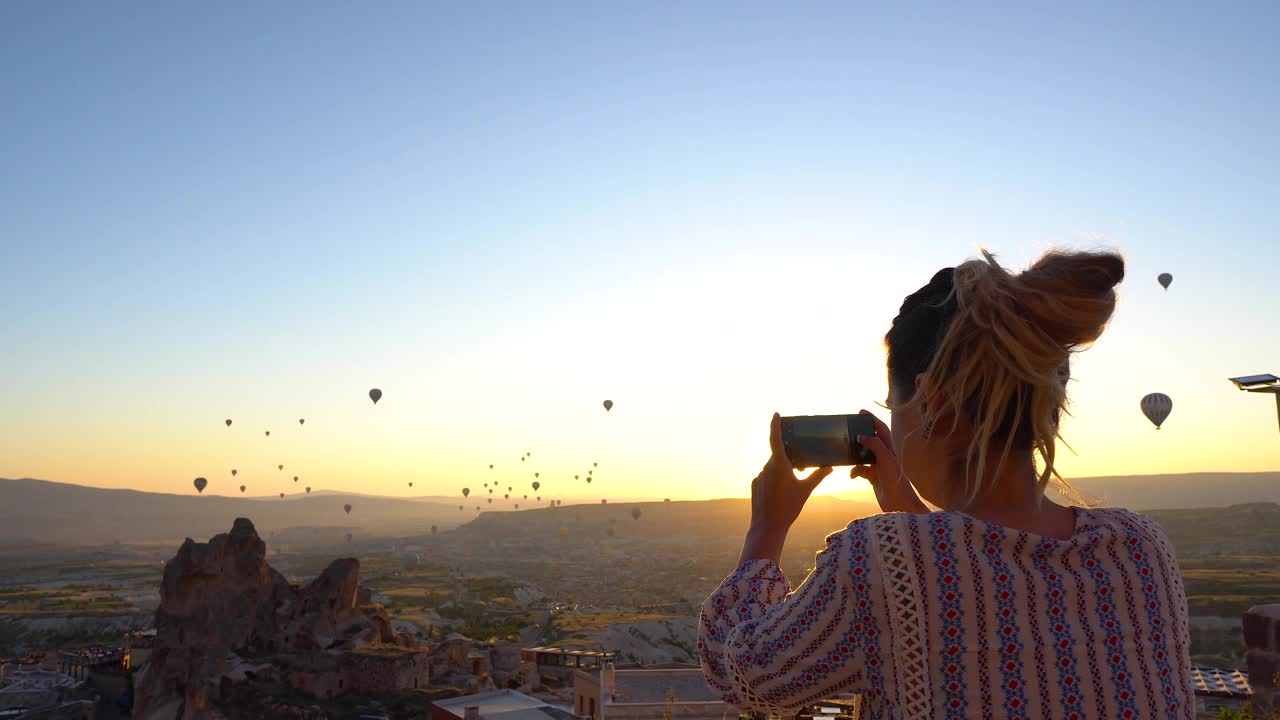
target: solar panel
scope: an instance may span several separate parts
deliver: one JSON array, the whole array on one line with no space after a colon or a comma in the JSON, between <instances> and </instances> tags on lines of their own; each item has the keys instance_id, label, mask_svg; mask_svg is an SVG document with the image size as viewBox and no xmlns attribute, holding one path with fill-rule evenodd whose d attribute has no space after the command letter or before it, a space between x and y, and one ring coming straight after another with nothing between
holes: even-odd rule
<instances>
[{"instance_id":1,"label":"solar panel","mask_svg":"<svg viewBox=\"0 0 1280 720\"><path fill-rule=\"evenodd\" d=\"M1227 671L1193 665L1192 672L1192 681L1195 694L1222 697L1248 697L1252 695L1252 690L1247 677L1240 670L1231 670Z\"/></svg>"},{"instance_id":2,"label":"solar panel","mask_svg":"<svg viewBox=\"0 0 1280 720\"><path fill-rule=\"evenodd\" d=\"M1258 374L1260 375L1244 376L1229 379L1239 387L1243 387L1257 385L1261 385L1280 382L1280 377L1270 374Z\"/></svg>"}]
</instances>

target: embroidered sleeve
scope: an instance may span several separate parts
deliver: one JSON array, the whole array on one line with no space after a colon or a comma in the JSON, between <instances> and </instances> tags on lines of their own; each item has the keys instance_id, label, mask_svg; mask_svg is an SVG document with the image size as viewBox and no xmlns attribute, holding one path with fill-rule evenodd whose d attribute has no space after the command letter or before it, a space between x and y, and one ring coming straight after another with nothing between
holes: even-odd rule
<instances>
[{"instance_id":1,"label":"embroidered sleeve","mask_svg":"<svg viewBox=\"0 0 1280 720\"><path fill-rule=\"evenodd\" d=\"M741 564L704 603L700 618L698 647L701 664L709 685L727 702L757 711L785 713L843 692L858 692L866 689L864 674L864 629L858 599L854 597L853 569L864 575L866 568L850 568L847 531L829 536L827 548L818 554L815 569L794 593L788 593L790 583L773 561L755 560Z\"/></svg>"}]
</instances>

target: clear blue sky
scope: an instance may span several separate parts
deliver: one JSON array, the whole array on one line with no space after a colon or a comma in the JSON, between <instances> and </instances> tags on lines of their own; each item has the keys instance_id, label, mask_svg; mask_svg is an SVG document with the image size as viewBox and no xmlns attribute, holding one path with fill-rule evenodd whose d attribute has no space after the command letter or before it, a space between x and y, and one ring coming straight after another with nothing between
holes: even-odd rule
<instances>
[{"instance_id":1,"label":"clear blue sky","mask_svg":"<svg viewBox=\"0 0 1280 720\"><path fill-rule=\"evenodd\" d=\"M1018 266L1051 244L1116 246L1130 258L1124 301L1110 336L1081 363L1075 434L1079 473L1280 468L1272 406L1224 386L1226 375L1280 370L1275 279L1276 208L1280 207L1280 4L1120 6L1107 2L1033 10L1016 3L961 9L940 2L884 11L833 4L721 3L513 3L447 7L437 3L114 4L13 2L0 5L0 279L5 297L0 339L0 474L154 488L250 461L273 467L272 452L204 435L235 415L256 429L310 414L315 444L292 449L333 487L359 481L391 493L409 476L448 492L487 447L506 459L535 443L569 473L589 444L627 469L634 494L734 494L764 459L767 412L851 411L884 395L879 340L903 295L984 244ZM1175 397L1175 414L1158 442L1137 413L1137 397L1156 388ZM363 392L376 384L388 391L383 427L371 428ZM602 430L599 399L619 402ZM1176 275L1168 294L1153 279L1162 270ZM1192 448L1211 438L1217 453Z\"/></svg>"}]
</instances>

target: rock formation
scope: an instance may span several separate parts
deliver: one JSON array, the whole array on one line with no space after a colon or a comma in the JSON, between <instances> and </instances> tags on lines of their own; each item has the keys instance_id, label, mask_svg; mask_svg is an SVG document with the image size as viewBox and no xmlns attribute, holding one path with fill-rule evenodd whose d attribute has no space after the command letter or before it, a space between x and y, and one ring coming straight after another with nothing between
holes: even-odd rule
<instances>
[{"instance_id":1,"label":"rock formation","mask_svg":"<svg viewBox=\"0 0 1280 720\"><path fill-rule=\"evenodd\" d=\"M224 678L244 677L243 668L283 653L316 653L341 654L357 648L383 644L404 645L408 639L397 637L380 605L357 605L359 594L359 562L352 558L334 560L317 578L297 589L266 563L266 547L249 519L237 518L230 532L217 535L205 544L187 539L165 568L156 618L157 633L151 658L135 677L135 715L138 719L197 720L220 717L211 705Z\"/></svg>"}]
</instances>

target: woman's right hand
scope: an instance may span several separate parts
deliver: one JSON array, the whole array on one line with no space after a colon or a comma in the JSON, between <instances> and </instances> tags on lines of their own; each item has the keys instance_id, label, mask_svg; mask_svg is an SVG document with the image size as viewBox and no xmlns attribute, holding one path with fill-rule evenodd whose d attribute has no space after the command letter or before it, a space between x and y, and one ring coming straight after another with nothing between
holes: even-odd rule
<instances>
[{"instance_id":1,"label":"woman's right hand","mask_svg":"<svg viewBox=\"0 0 1280 720\"><path fill-rule=\"evenodd\" d=\"M867 479L872 486L881 509L885 512L901 511L924 514L930 512L903 473L893 445L890 429L883 422L864 409L859 413L873 416L876 436L859 436L856 440L875 454L876 464L854 466L850 474L851 478L861 477Z\"/></svg>"}]
</instances>

